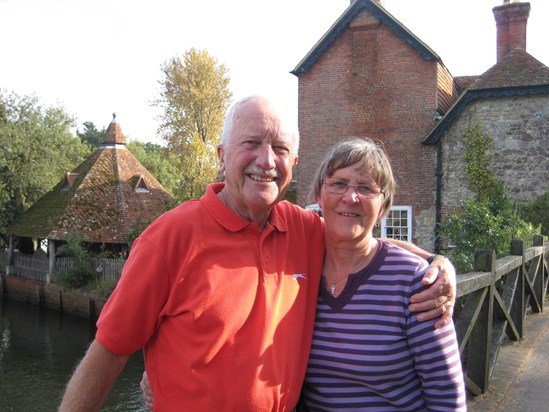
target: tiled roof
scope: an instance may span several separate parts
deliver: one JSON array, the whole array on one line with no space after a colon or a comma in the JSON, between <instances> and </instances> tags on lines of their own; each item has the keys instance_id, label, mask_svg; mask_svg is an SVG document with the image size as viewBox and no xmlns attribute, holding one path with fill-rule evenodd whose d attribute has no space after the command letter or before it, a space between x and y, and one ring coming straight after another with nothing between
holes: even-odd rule
<instances>
[{"instance_id":1,"label":"tiled roof","mask_svg":"<svg viewBox=\"0 0 549 412\"><path fill-rule=\"evenodd\" d=\"M516 48L484 73L476 78L470 77L469 86L460 96L449 111L431 131L423 143L428 144L436 144L443 134L466 107L475 100L506 96L549 95L549 68L529 54L524 49Z\"/></svg>"},{"instance_id":2,"label":"tiled roof","mask_svg":"<svg viewBox=\"0 0 549 412\"><path fill-rule=\"evenodd\" d=\"M521 48L516 48L508 54L500 61L479 77L475 82L470 85L469 89L474 90L500 88L517 87L543 85L549 84L549 68Z\"/></svg>"},{"instance_id":3,"label":"tiled roof","mask_svg":"<svg viewBox=\"0 0 549 412\"><path fill-rule=\"evenodd\" d=\"M113 121L107 130L105 144L94 152L90 157L71 172L66 174L62 181L24 213L17 221L8 228L7 233L19 236L58 240L64 240L69 232L80 232L82 241L98 243L127 243L129 231L149 222L163 212L172 199L170 195L140 162L125 147L125 139L118 124Z\"/></svg>"},{"instance_id":4,"label":"tiled roof","mask_svg":"<svg viewBox=\"0 0 549 412\"><path fill-rule=\"evenodd\" d=\"M454 77L454 80L456 84L460 91L464 91L472 85L479 77L478 75L471 75L467 76L458 76Z\"/></svg>"}]
</instances>

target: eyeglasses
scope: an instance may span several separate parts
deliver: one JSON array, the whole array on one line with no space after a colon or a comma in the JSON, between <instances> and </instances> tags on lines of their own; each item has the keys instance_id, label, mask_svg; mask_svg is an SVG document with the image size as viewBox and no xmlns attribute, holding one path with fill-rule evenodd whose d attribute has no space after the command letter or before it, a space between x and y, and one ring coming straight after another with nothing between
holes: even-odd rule
<instances>
[{"instance_id":1,"label":"eyeglasses","mask_svg":"<svg viewBox=\"0 0 549 412\"><path fill-rule=\"evenodd\" d=\"M334 194L345 194L350 187L355 189L358 195L367 198L376 198L380 195L383 195L383 192L374 190L366 185L350 185L346 182L334 179L327 179L322 182L325 186L327 191Z\"/></svg>"}]
</instances>

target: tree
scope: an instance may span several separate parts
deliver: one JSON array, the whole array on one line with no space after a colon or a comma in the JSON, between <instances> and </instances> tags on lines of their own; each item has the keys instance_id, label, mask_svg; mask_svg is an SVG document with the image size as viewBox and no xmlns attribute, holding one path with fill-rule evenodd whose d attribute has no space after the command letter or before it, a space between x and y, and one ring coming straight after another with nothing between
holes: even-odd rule
<instances>
[{"instance_id":1,"label":"tree","mask_svg":"<svg viewBox=\"0 0 549 412\"><path fill-rule=\"evenodd\" d=\"M98 130L94 124L94 123L90 121L83 122L84 131L82 132L79 130L76 131L76 135L84 142L88 144L95 149L99 147L104 141L106 133L106 129Z\"/></svg>"},{"instance_id":2,"label":"tree","mask_svg":"<svg viewBox=\"0 0 549 412\"><path fill-rule=\"evenodd\" d=\"M13 93L0 92L0 171L2 178L0 182L0 230L4 228L61 180L65 172L71 170L85 159L90 153L89 148L71 134L70 129L74 124L74 120L60 107L42 107L35 96L20 97Z\"/></svg>"},{"instance_id":3,"label":"tree","mask_svg":"<svg viewBox=\"0 0 549 412\"><path fill-rule=\"evenodd\" d=\"M203 193L206 184L215 179L217 172L217 163L216 148L219 142L225 113L232 97L229 87L228 69L205 51L192 48L181 57L174 57L162 66L163 78L160 82L161 88L160 98L154 104L164 109L159 130L161 136L167 143L167 148L179 158L177 165L180 175L184 177L180 182L176 195L192 197Z\"/></svg>"}]
</instances>

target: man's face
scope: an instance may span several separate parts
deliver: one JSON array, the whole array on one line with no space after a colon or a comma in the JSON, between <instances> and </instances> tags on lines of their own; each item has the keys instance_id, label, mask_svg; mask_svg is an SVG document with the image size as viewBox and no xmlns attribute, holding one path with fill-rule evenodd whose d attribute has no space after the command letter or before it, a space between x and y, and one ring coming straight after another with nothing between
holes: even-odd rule
<instances>
[{"instance_id":1,"label":"man's face","mask_svg":"<svg viewBox=\"0 0 549 412\"><path fill-rule=\"evenodd\" d=\"M284 130L278 115L267 102L260 98L254 98L242 104L234 115L233 127L225 147L218 147L218 152L221 163L221 170L225 176L225 191L228 196L229 206L240 216L248 220L253 220L262 214L269 213L271 208L284 197L291 181L293 168L297 163L297 155L294 151L296 146L296 137L288 131Z\"/></svg>"}]
</instances>

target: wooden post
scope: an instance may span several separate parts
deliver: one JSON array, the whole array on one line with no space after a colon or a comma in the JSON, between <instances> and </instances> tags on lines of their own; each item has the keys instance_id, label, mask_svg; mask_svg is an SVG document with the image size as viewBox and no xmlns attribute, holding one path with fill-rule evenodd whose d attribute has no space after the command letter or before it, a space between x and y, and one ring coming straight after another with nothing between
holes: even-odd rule
<instances>
[{"instance_id":1,"label":"wooden post","mask_svg":"<svg viewBox=\"0 0 549 412\"><path fill-rule=\"evenodd\" d=\"M485 249L479 249L475 251L474 270L482 272L490 272L492 275L492 281L483 300L479 304L479 314L473 330L472 330L469 342L467 366L467 373L469 377L484 394L488 389L490 380L492 351L492 334L493 312L495 269L496 256L494 251Z\"/></svg>"},{"instance_id":2,"label":"wooden post","mask_svg":"<svg viewBox=\"0 0 549 412\"><path fill-rule=\"evenodd\" d=\"M52 239L48 239L48 254L49 262L48 271L47 275L46 280L47 283L51 283L51 275L54 273L55 269L55 263L56 255L55 257L56 252L55 243Z\"/></svg>"},{"instance_id":3,"label":"wooden post","mask_svg":"<svg viewBox=\"0 0 549 412\"><path fill-rule=\"evenodd\" d=\"M539 257L539 261L535 275L535 284L534 284L536 296L538 297L539 307L539 312L543 314L543 306L545 298L546 285L545 266L545 255L542 253ZM544 240L542 235L533 235L533 247L544 247L543 240Z\"/></svg>"},{"instance_id":4,"label":"wooden post","mask_svg":"<svg viewBox=\"0 0 549 412\"><path fill-rule=\"evenodd\" d=\"M9 243L7 261L5 271L6 275L10 275L12 271L12 266L11 266L13 262L13 235L9 235Z\"/></svg>"},{"instance_id":5,"label":"wooden post","mask_svg":"<svg viewBox=\"0 0 549 412\"><path fill-rule=\"evenodd\" d=\"M521 339L524 337L524 317L526 305L525 294L525 282L526 270L524 262L524 241L516 239L511 241L510 254L522 257L522 263L519 271L515 295L511 306L509 310L510 317L512 318Z\"/></svg>"}]
</instances>

